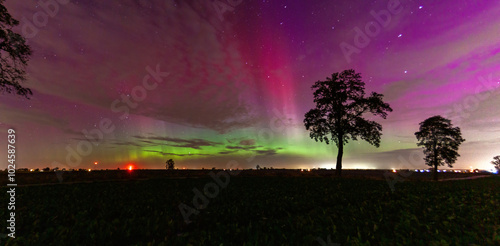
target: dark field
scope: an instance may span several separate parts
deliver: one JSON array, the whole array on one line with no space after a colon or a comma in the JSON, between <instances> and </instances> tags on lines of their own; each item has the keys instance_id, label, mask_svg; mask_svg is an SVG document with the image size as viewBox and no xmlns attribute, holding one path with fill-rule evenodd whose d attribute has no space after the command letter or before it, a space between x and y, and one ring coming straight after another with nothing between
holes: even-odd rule
<instances>
[{"instance_id":1,"label":"dark field","mask_svg":"<svg viewBox=\"0 0 500 246\"><path fill-rule=\"evenodd\" d=\"M153 179L160 178L193 178L208 177L210 172L218 172L223 170L208 170L135 170L131 171L125 170L94 170L90 172L86 171L42 172L16 172L16 180L18 185L45 184L57 183L94 182L114 180L116 181L121 180ZM275 177L335 177L335 170L319 170L303 171L292 169L268 169L266 170L242 170L234 171L240 177L270 176ZM395 178L391 170L342 170L342 177L347 178L381 180L386 180L387 174L390 180ZM432 173L407 172L401 171L397 173L399 179L419 181L432 180ZM471 177L482 175L491 175L488 173L448 173L439 173L439 179L445 179ZM0 170L0 184L7 184L7 173Z\"/></svg>"},{"instance_id":2,"label":"dark field","mask_svg":"<svg viewBox=\"0 0 500 246\"><path fill-rule=\"evenodd\" d=\"M290 172L279 170L244 171L226 181L222 176L219 184L205 171L173 171L165 178L166 171L145 171L135 170L131 172L126 171L78 172L64 173L62 184L18 187L16 191L16 239L0 238L0 244L15 245L333 245L471 245L500 245L500 177L494 176L472 180L464 180L441 182L417 181L431 178L428 173L412 173L405 182L396 183L394 194L383 176L384 171L344 171L345 179L331 178L334 173L330 171ZM17 173L17 184L58 181L54 173ZM6 209L1 209L0 213L2 229L6 227ZM100 182L66 184L86 180ZM202 195L204 187L209 187L206 194ZM2 187L2 194L6 194L7 187ZM184 217L179 208L183 203ZM466 174L448 174L462 177ZM446 178L443 172L439 178ZM7 204L4 196L2 203Z\"/></svg>"}]
</instances>

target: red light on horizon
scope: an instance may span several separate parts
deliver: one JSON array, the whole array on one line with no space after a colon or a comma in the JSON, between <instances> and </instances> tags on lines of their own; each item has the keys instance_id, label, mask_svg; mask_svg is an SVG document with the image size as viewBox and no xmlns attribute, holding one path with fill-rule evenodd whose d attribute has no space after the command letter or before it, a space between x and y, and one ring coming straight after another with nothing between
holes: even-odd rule
<instances>
[{"instance_id":1,"label":"red light on horizon","mask_svg":"<svg viewBox=\"0 0 500 246\"><path fill-rule=\"evenodd\" d=\"M133 170L133 166L131 165L129 165L128 168L129 171L132 171Z\"/></svg>"}]
</instances>

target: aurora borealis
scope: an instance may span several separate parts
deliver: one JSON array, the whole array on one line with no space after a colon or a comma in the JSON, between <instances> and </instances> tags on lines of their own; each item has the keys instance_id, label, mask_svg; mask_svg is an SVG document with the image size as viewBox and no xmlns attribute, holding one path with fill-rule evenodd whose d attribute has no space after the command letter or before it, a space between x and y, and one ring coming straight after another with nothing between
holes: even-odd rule
<instances>
[{"instance_id":1,"label":"aurora borealis","mask_svg":"<svg viewBox=\"0 0 500 246\"><path fill-rule=\"evenodd\" d=\"M398 168L402 160L411 160L417 147L415 135L419 122L438 114L451 119L453 124L460 127L466 141L460 148L456 168L490 169L493 156L500 154L500 35L500 3L493 1L319 1L169 1L116 0L104 1L39 1L53 3L48 14L38 2L8 0L5 4L11 14L21 22L17 30L25 36L34 52L27 68L28 80L24 85L32 89L34 96L29 100L3 93L0 98L0 148L6 149L7 129L15 128L17 136L17 167L123 168L132 163L139 168L164 168L166 159L175 159L176 167L197 168L225 167L229 161L237 161L241 168L267 167L290 168L335 167L336 146L312 141L302 123L305 113L313 106L311 84L334 73L353 68L363 76L367 92L375 91L381 93L394 110L386 120L376 119L384 127L380 149L361 141L351 142L345 146L344 168ZM79 143L90 140L82 132L95 139L78 159L66 157L73 151L78 151ZM357 50L347 56L341 51L342 44L352 45ZM382 11L391 15L383 24L375 17ZM109 131L92 135L103 123ZM358 43L359 30L368 38ZM413 168L425 168L421 158ZM7 159L4 150L0 158Z\"/></svg>"}]
</instances>

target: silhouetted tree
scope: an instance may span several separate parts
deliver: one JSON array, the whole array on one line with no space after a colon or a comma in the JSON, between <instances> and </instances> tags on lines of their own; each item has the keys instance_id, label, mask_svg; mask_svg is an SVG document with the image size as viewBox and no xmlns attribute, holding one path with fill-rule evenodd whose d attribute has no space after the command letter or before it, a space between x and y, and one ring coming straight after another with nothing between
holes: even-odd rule
<instances>
[{"instance_id":1,"label":"silhouetted tree","mask_svg":"<svg viewBox=\"0 0 500 246\"><path fill-rule=\"evenodd\" d=\"M492 162L491 162L499 173L500 171L500 155L498 156L496 156L494 157Z\"/></svg>"},{"instance_id":2,"label":"silhouetted tree","mask_svg":"<svg viewBox=\"0 0 500 246\"><path fill-rule=\"evenodd\" d=\"M166 161L166 169L171 170L175 169L174 168L175 163L174 162L172 159L168 159L170 160Z\"/></svg>"},{"instance_id":3,"label":"silhouetted tree","mask_svg":"<svg viewBox=\"0 0 500 246\"><path fill-rule=\"evenodd\" d=\"M13 18L8 12L4 4L4 0L0 0L0 57L1 55L0 64L0 91L11 93L15 93L29 99L29 96L32 95L32 91L28 88L21 87L20 82L25 81L25 68L32 52L30 48L26 43L25 39L19 34L12 31L12 29L19 24L19 21Z\"/></svg>"},{"instance_id":4,"label":"silhouetted tree","mask_svg":"<svg viewBox=\"0 0 500 246\"><path fill-rule=\"evenodd\" d=\"M331 78L326 77L326 81L317 81L312 87L314 91L314 100L316 107L305 114L304 122L306 129L310 131L310 137L316 141L325 141L328 145L332 140L337 145L338 149L336 168L336 175L341 176L343 150L344 143L346 145L350 139L355 140L362 139L379 148L382 126L375 121L367 120L362 117L364 113L369 112L376 116L380 116L385 119L388 112L392 112L392 108L388 104L383 102L383 95L378 93L372 92L369 97L365 97L365 84L361 79L361 75L352 69L338 73L334 73Z\"/></svg>"},{"instance_id":5,"label":"silhouetted tree","mask_svg":"<svg viewBox=\"0 0 500 246\"><path fill-rule=\"evenodd\" d=\"M260 165L256 165L256 169L259 170L261 168Z\"/></svg>"},{"instance_id":6,"label":"silhouetted tree","mask_svg":"<svg viewBox=\"0 0 500 246\"><path fill-rule=\"evenodd\" d=\"M415 135L418 141L417 146L423 146L425 157L424 159L427 165L433 167L434 179L436 182L438 179L438 166L442 166L446 163L450 168L457 159L460 156L457 151L461 143L465 141L462 137L461 132L459 127L453 127L450 120L438 115L431 117L420 123L420 127L419 131L415 133Z\"/></svg>"}]
</instances>

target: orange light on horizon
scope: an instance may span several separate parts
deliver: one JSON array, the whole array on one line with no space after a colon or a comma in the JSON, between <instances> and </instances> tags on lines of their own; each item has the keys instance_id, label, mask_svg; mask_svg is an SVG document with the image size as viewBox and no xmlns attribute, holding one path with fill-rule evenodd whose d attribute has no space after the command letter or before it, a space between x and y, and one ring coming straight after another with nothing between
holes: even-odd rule
<instances>
[{"instance_id":1,"label":"orange light on horizon","mask_svg":"<svg viewBox=\"0 0 500 246\"><path fill-rule=\"evenodd\" d=\"M129 171L132 171L133 170L133 166L131 165L129 165L128 168Z\"/></svg>"}]
</instances>

